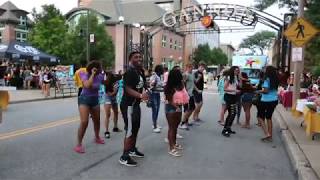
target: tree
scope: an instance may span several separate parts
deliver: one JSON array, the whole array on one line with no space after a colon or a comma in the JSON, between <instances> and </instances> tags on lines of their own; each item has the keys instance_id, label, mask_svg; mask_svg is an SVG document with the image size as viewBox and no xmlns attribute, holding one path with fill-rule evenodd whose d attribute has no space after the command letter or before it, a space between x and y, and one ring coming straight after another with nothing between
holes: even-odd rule
<instances>
[{"instance_id":1,"label":"tree","mask_svg":"<svg viewBox=\"0 0 320 180\"><path fill-rule=\"evenodd\" d=\"M228 59L227 55L223 52L221 48L213 48L212 51L211 56L212 54L212 58L214 61L210 64L220 65L224 65L228 64Z\"/></svg>"},{"instance_id":2,"label":"tree","mask_svg":"<svg viewBox=\"0 0 320 180\"><path fill-rule=\"evenodd\" d=\"M215 48L211 49L210 48L208 44L203 44L205 45L200 44L197 48L194 53L194 63L197 64L201 61L205 62L208 65L227 64L228 59L226 54L219 48Z\"/></svg>"},{"instance_id":3,"label":"tree","mask_svg":"<svg viewBox=\"0 0 320 180\"><path fill-rule=\"evenodd\" d=\"M319 53L320 45L320 37L318 36L311 41L311 42L307 44L306 53L306 59L310 60L309 61L309 65L320 65L320 51ZM320 16L320 10L319 12L320 6L320 1L318 0L312 0L311 2L310 0L310 5L305 13L305 17L316 27L319 29L320 27L320 20L319 22Z\"/></svg>"},{"instance_id":4,"label":"tree","mask_svg":"<svg viewBox=\"0 0 320 180\"><path fill-rule=\"evenodd\" d=\"M101 60L104 67L108 66L109 67L113 65L115 57L114 46L111 37L107 34L105 30L105 26L103 23L99 23L98 17L94 14L90 14L89 19L89 34L94 34L95 39L95 43L90 43L90 59ZM77 64L82 61L86 61L86 51L87 53L86 41L88 37L87 34L87 15L82 15L79 20L78 24L70 31L69 48L70 52L68 56L68 59L75 64Z\"/></svg>"},{"instance_id":5,"label":"tree","mask_svg":"<svg viewBox=\"0 0 320 180\"><path fill-rule=\"evenodd\" d=\"M264 10L276 3L279 2L279 7L282 8L284 7L290 9L291 12L295 12L297 11L298 1L299 0L255 0L255 2L254 7L260 10Z\"/></svg>"},{"instance_id":6,"label":"tree","mask_svg":"<svg viewBox=\"0 0 320 180\"><path fill-rule=\"evenodd\" d=\"M251 50L252 52L256 52L256 48L260 50L260 54L263 55L265 50L271 45L272 41L276 36L275 32L269 31L260 31L262 32L258 32L251 36L243 40L242 41L239 47L242 48L247 48Z\"/></svg>"},{"instance_id":7,"label":"tree","mask_svg":"<svg viewBox=\"0 0 320 180\"><path fill-rule=\"evenodd\" d=\"M53 5L43 5L41 13L37 13L34 8L32 13L34 21L34 25L28 37L28 41L32 43L31 44L47 53L56 56L62 60L62 63L66 63L65 58L66 60L66 43L68 27L65 19L61 12Z\"/></svg>"}]
</instances>

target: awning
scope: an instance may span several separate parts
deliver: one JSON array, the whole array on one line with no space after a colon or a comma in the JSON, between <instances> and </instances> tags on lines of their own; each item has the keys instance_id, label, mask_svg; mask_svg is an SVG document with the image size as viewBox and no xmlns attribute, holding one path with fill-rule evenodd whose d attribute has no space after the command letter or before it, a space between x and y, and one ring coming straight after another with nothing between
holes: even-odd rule
<instances>
[{"instance_id":1,"label":"awning","mask_svg":"<svg viewBox=\"0 0 320 180\"><path fill-rule=\"evenodd\" d=\"M36 62L39 62L58 63L59 61L57 57L50 55L41 51L25 42L24 42L13 41L8 44L10 45L0 44L0 56L2 57L6 57L13 60L18 59L23 59L32 60Z\"/></svg>"}]
</instances>

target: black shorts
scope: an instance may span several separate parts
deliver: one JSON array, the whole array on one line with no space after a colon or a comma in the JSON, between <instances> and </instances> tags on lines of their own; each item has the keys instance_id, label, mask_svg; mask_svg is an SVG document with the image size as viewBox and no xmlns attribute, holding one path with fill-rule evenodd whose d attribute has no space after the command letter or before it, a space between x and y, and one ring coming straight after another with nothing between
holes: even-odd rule
<instances>
[{"instance_id":1,"label":"black shorts","mask_svg":"<svg viewBox=\"0 0 320 180\"><path fill-rule=\"evenodd\" d=\"M190 111L189 112L194 110L195 109L195 105L194 98L195 97L191 96L189 98L189 103L184 105L184 112Z\"/></svg>"},{"instance_id":2,"label":"black shorts","mask_svg":"<svg viewBox=\"0 0 320 180\"><path fill-rule=\"evenodd\" d=\"M203 101L203 97L202 93L200 93L196 91L193 92L194 98L194 100L196 104L202 103Z\"/></svg>"},{"instance_id":3,"label":"black shorts","mask_svg":"<svg viewBox=\"0 0 320 180\"><path fill-rule=\"evenodd\" d=\"M141 112L140 105L138 104L130 105L130 106L124 103L121 103L120 107L124 122L125 126L124 128L126 131L126 137L137 136L140 126L141 116Z\"/></svg>"},{"instance_id":4,"label":"black shorts","mask_svg":"<svg viewBox=\"0 0 320 180\"><path fill-rule=\"evenodd\" d=\"M278 103L278 101L266 102L261 101L257 107L258 111L257 114L258 118L265 119L271 119L272 117L272 115Z\"/></svg>"}]
</instances>

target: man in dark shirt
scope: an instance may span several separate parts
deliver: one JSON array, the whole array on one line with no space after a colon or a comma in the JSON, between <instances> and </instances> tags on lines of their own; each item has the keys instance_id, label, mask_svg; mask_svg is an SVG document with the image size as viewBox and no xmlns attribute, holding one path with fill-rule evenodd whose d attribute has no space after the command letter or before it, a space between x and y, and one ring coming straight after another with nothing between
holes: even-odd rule
<instances>
[{"instance_id":1,"label":"man in dark shirt","mask_svg":"<svg viewBox=\"0 0 320 180\"><path fill-rule=\"evenodd\" d=\"M205 64L203 63L199 63L199 65L198 69L194 74L195 85L193 93L194 99L196 106L195 111L194 109L193 117L194 121L193 124L198 125L201 120L200 121L199 116L203 103L203 97L202 93L204 88L204 77L203 72L205 68Z\"/></svg>"},{"instance_id":2,"label":"man in dark shirt","mask_svg":"<svg viewBox=\"0 0 320 180\"><path fill-rule=\"evenodd\" d=\"M136 145L137 136L140 126L141 115L140 104L141 100L145 101L149 98L147 93L142 91L145 86L146 88L146 80L142 68L142 55L138 52L132 52L129 56L129 62L130 64L128 69L124 75L123 79L124 87L124 92L120 106L120 107L124 121L125 126L126 134L124 141L124 147L123 154L120 158L119 162L124 165L129 166L135 166L138 164L130 157L138 157L143 158L145 155L137 150Z\"/></svg>"}]
</instances>

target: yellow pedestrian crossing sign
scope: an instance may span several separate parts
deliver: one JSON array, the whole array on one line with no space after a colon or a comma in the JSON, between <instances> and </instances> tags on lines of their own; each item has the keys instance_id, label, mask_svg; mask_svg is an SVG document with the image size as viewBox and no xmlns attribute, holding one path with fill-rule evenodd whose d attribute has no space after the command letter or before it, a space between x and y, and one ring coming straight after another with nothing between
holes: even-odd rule
<instances>
[{"instance_id":1,"label":"yellow pedestrian crossing sign","mask_svg":"<svg viewBox=\"0 0 320 180\"><path fill-rule=\"evenodd\" d=\"M284 33L288 40L289 40L296 46L301 47L303 46L315 36L319 31L310 23L306 20L302 18L298 18L294 23L292 23Z\"/></svg>"}]
</instances>

